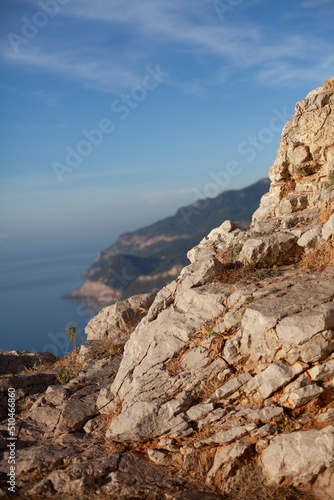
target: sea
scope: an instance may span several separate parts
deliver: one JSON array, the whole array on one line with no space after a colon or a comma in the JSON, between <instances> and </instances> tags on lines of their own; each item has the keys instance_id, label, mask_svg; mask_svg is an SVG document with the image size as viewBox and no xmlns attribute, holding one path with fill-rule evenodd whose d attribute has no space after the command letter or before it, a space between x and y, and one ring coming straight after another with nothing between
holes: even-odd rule
<instances>
[{"instance_id":1,"label":"sea","mask_svg":"<svg viewBox=\"0 0 334 500\"><path fill-rule=\"evenodd\" d=\"M74 322L77 332L77 347L85 340L85 328L90 319L96 315L98 310L74 300L61 298L81 285L84 280L83 273L94 260L95 255L91 253L28 260L18 259L0 263L0 350L13 351L50 352L59 357L72 350L68 334L64 331Z\"/></svg>"}]
</instances>

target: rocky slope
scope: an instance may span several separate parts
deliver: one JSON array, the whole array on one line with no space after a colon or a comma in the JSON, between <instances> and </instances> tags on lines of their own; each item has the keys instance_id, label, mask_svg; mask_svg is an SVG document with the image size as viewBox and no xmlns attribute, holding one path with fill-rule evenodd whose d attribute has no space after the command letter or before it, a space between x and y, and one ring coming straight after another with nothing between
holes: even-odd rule
<instances>
[{"instance_id":1,"label":"rocky slope","mask_svg":"<svg viewBox=\"0 0 334 500\"><path fill-rule=\"evenodd\" d=\"M17 388L17 451L16 474L20 497L90 498L94 497L167 499L306 498L332 499L334 488L334 107L334 89L318 88L297 104L294 117L284 128L277 159L270 171L271 186L254 215L250 229L240 229L228 220L215 229L187 254L191 264L184 267L178 277L156 294L136 296L103 309L87 326L87 341L76 361L82 365L75 378L63 385L57 385L51 372L35 375L4 375L0 381L2 418L5 414L7 387ZM4 488L8 469L6 422L0 426L4 437L1 469ZM107 345L114 345L114 354L101 359ZM118 353L125 344L123 356Z\"/></svg>"},{"instance_id":2,"label":"rocky slope","mask_svg":"<svg viewBox=\"0 0 334 500\"><path fill-rule=\"evenodd\" d=\"M187 263L187 251L195 245L213 228L220 224L222 220L229 218L238 221L240 225L248 226L251 221L251 217L259 202L262 195L267 191L269 184L269 179L264 179L244 189L226 191L213 198L200 200L191 205L180 208L175 215L159 221L147 227L120 236L116 243L98 255L95 262L85 273L88 278L80 288L66 297L87 301L91 298L96 299L101 306L108 305L119 300L123 300L133 295L147 293L158 290L177 277L182 269Z\"/></svg>"}]
</instances>

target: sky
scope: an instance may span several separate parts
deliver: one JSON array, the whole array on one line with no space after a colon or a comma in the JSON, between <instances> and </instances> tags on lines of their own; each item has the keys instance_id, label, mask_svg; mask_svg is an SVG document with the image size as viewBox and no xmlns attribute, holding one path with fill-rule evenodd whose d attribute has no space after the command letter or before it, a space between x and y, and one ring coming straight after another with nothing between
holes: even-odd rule
<instances>
[{"instance_id":1,"label":"sky","mask_svg":"<svg viewBox=\"0 0 334 500\"><path fill-rule=\"evenodd\" d=\"M147 225L174 213L180 207L201 198L216 196L222 190L242 188L266 176L275 158L283 125L292 117L295 104L334 73L334 0L106 0L0 0L0 161L1 169L0 208L0 255L5 259L28 256L97 252L111 245L119 234Z\"/></svg>"}]
</instances>

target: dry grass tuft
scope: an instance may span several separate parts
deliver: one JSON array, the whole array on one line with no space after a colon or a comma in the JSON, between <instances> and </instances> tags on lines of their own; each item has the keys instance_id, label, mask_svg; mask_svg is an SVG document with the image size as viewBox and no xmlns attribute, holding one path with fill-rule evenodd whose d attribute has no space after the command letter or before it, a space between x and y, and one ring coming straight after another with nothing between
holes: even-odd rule
<instances>
[{"instance_id":1,"label":"dry grass tuft","mask_svg":"<svg viewBox=\"0 0 334 500\"><path fill-rule=\"evenodd\" d=\"M334 204L330 203L326 205L326 206L320 213L318 217L318 219L319 223L324 224L328 221L331 216L333 212L333 205Z\"/></svg>"},{"instance_id":2,"label":"dry grass tuft","mask_svg":"<svg viewBox=\"0 0 334 500\"><path fill-rule=\"evenodd\" d=\"M125 444L110 440L111 439L106 439L105 446L106 453L107 455L111 455L117 453L122 453L127 450L127 446Z\"/></svg>"},{"instance_id":3,"label":"dry grass tuft","mask_svg":"<svg viewBox=\"0 0 334 500\"><path fill-rule=\"evenodd\" d=\"M225 264L224 268L216 280L228 284L235 284L239 282L244 284L248 284L260 281L266 278L279 276L278 275L282 273L278 267L274 267L270 268L264 267L262 268L258 266L249 264L250 265L243 265L240 263L231 263L229 264Z\"/></svg>"},{"instance_id":4,"label":"dry grass tuft","mask_svg":"<svg viewBox=\"0 0 334 500\"><path fill-rule=\"evenodd\" d=\"M30 375L34 375L36 374L49 372L53 370L62 360L59 360L53 363L35 363L33 366L25 368L22 372L19 373L19 375L24 375L22 376Z\"/></svg>"},{"instance_id":5,"label":"dry grass tuft","mask_svg":"<svg viewBox=\"0 0 334 500\"><path fill-rule=\"evenodd\" d=\"M324 81L323 82L323 90L326 91L324 90L334 89L334 77L328 79Z\"/></svg>"},{"instance_id":6,"label":"dry grass tuft","mask_svg":"<svg viewBox=\"0 0 334 500\"><path fill-rule=\"evenodd\" d=\"M35 364L33 367L25 369L20 375L32 375L49 372L53 372L57 374L58 381L60 384L64 384L68 383L71 379L75 377L78 371L84 366L85 362L83 358L78 356L78 351L74 351L69 355L65 356L64 358L60 359L53 363L45 363Z\"/></svg>"},{"instance_id":7,"label":"dry grass tuft","mask_svg":"<svg viewBox=\"0 0 334 500\"><path fill-rule=\"evenodd\" d=\"M252 500L299 500L303 497L303 500L313 500L314 496L291 486L280 486L268 483L266 480L260 467L251 462L244 466L241 466L237 471L234 477L229 481L228 496L228 500L239 500L243 499Z\"/></svg>"},{"instance_id":8,"label":"dry grass tuft","mask_svg":"<svg viewBox=\"0 0 334 500\"><path fill-rule=\"evenodd\" d=\"M164 369L168 370L171 374L175 376L176 375L180 372L182 371L181 360L182 356L184 352L182 350L182 353L177 353L179 354L175 357L174 357L168 362L164 365Z\"/></svg>"},{"instance_id":9,"label":"dry grass tuft","mask_svg":"<svg viewBox=\"0 0 334 500\"><path fill-rule=\"evenodd\" d=\"M222 252L219 257L220 259L223 264L229 264L234 263L236 262L239 255L242 250L243 246L242 244L236 244L236 245L225 252Z\"/></svg>"},{"instance_id":10,"label":"dry grass tuft","mask_svg":"<svg viewBox=\"0 0 334 500\"><path fill-rule=\"evenodd\" d=\"M329 266L334 266L334 243L331 241L329 241L316 248L310 253L304 255L299 263L300 269L308 271L312 270L321 271L325 269Z\"/></svg>"},{"instance_id":11,"label":"dry grass tuft","mask_svg":"<svg viewBox=\"0 0 334 500\"><path fill-rule=\"evenodd\" d=\"M120 399L118 399L113 401L113 405L112 407L113 409L107 414L100 414L99 417L102 421L103 422L103 426L102 431L104 435L107 430L108 430L113 419L117 417L121 413L122 409L122 404Z\"/></svg>"},{"instance_id":12,"label":"dry grass tuft","mask_svg":"<svg viewBox=\"0 0 334 500\"><path fill-rule=\"evenodd\" d=\"M201 489L205 483L206 477L213 464L214 456L216 452L216 449L208 448L209 449L197 450L192 452L186 459L183 466L185 475L187 478L189 486L195 489Z\"/></svg>"},{"instance_id":13,"label":"dry grass tuft","mask_svg":"<svg viewBox=\"0 0 334 500\"><path fill-rule=\"evenodd\" d=\"M105 339L95 343L94 342L94 346L92 346L87 354L86 353L85 359L89 359L98 360L111 356L116 356L122 354L124 350L124 346L119 345L115 343L112 339Z\"/></svg>"},{"instance_id":14,"label":"dry grass tuft","mask_svg":"<svg viewBox=\"0 0 334 500\"><path fill-rule=\"evenodd\" d=\"M220 374L217 374L212 377L208 379L203 379L201 383L194 389L193 396L196 400L203 401L209 398L215 390L222 386L224 382L220 379L218 378Z\"/></svg>"}]
</instances>

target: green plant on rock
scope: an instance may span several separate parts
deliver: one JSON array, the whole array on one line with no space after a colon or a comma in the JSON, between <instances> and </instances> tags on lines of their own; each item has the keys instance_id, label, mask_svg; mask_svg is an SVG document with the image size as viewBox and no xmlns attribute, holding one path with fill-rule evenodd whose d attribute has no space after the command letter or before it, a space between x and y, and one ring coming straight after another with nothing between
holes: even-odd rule
<instances>
[{"instance_id":1,"label":"green plant on rock","mask_svg":"<svg viewBox=\"0 0 334 500\"><path fill-rule=\"evenodd\" d=\"M232 255L233 260L236 260L240 253L241 253L243 246L243 244L239 243L240 244L236 244L233 248Z\"/></svg>"},{"instance_id":2,"label":"green plant on rock","mask_svg":"<svg viewBox=\"0 0 334 500\"><path fill-rule=\"evenodd\" d=\"M258 268L255 266L250 266L252 265L248 266L245 266L245 269L243 278L244 278L242 282L246 284L250 283L251 282L257 282L267 278L274 277L280 275L281 273L280 269L276 266L275 266L271 268Z\"/></svg>"},{"instance_id":3,"label":"green plant on rock","mask_svg":"<svg viewBox=\"0 0 334 500\"><path fill-rule=\"evenodd\" d=\"M57 371L57 382L62 385L66 384L73 378L68 368L64 366Z\"/></svg>"},{"instance_id":4,"label":"green plant on rock","mask_svg":"<svg viewBox=\"0 0 334 500\"><path fill-rule=\"evenodd\" d=\"M73 351L77 353L78 349L76 346L77 332L75 324L72 322L70 327L66 328L65 330L68 335L69 335L70 339L69 343L72 342L73 346Z\"/></svg>"},{"instance_id":5,"label":"green plant on rock","mask_svg":"<svg viewBox=\"0 0 334 500\"><path fill-rule=\"evenodd\" d=\"M207 329L206 332L207 334L215 337L220 338L222 337L222 334L211 329Z\"/></svg>"},{"instance_id":6,"label":"green plant on rock","mask_svg":"<svg viewBox=\"0 0 334 500\"><path fill-rule=\"evenodd\" d=\"M333 186L334 184L334 170L332 171L331 171L327 177L328 183L327 181L328 186Z\"/></svg>"},{"instance_id":7,"label":"green plant on rock","mask_svg":"<svg viewBox=\"0 0 334 500\"><path fill-rule=\"evenodd\" d=\"M272 228L266 231L250 231L247 236L249 237L247 238L259 238L265 236L274 234L275 230L275 228Z\"/></svg>"}]
</instances>

